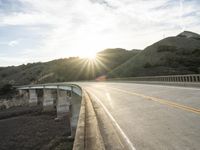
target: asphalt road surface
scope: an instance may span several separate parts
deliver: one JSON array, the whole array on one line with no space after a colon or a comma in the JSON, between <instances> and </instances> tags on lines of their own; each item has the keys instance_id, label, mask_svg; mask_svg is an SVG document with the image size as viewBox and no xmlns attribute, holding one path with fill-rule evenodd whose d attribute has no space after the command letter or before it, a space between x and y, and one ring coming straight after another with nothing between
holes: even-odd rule
<instances>
[{"instance_id":1,"label":"asphalt road surface","mask_svg":"<svg viewBox=\"0 0 200 150\"><path fill-rule=\"evenodd\" d=\"M86 89L91 94L92 98L100 103L106 110L114 120L126 137L128 142L131 144L133 149L142 150L199 150L200 148L200 89L196 88L177 87L169 86L154 85L144 84L126 83L86 82L76 83Z\"/></svg>"}]
</instances>

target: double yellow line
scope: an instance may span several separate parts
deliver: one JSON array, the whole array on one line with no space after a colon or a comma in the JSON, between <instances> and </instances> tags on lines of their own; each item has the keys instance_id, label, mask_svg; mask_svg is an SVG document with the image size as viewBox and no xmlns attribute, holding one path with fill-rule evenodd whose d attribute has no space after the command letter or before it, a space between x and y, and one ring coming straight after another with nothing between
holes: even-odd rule
<instances>
[{"instance_id":1,"label":"double yellow line","mask_svg":"<svg viewBox=\"0 0 200 150\"><path fill-rule=\"evenodd\" d=\"M139 93L128 91L127 91L120 89L112 87L109 87L109 88L122 92L136 96L138 96L144 98L145 100L149 100L161 103L162 104L163 104L173 107L181 109L187 111L195 113L199 115L200 115L200 109L198 109L191 107L187 106L177 103L167 100L163 99L150 96L147 96Z\"/></svg>"}]
</instances>

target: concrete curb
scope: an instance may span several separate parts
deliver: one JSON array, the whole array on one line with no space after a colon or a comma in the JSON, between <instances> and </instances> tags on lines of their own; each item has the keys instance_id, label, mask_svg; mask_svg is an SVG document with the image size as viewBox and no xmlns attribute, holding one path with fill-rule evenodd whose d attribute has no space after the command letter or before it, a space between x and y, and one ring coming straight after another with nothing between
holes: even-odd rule
<instances>
[{"instance_id":1,"label":"concrete curb","mask_svg":"<svg viewBox=\"0 0 200 150\"><path fill-rule=\"evenodd\" d=\"M82 100L80 113L77 128L73 149L74 150L105 150L104 142L103 141L100 131L96 115L91 101L87 93L83 89L83 96Z\"/></svg>"},{"instance_id":2,"label":"concrete curb","mask_svg":"<svg viewBox=\"0 0 200 150\"><path fill-rule=\"evenodd\" d=\"M85 148L85 98L82 98L81 106L80 110L78 123L77 126L75 138L73 146L73 150L84 150Z\"/></svg>"}]
</instances>

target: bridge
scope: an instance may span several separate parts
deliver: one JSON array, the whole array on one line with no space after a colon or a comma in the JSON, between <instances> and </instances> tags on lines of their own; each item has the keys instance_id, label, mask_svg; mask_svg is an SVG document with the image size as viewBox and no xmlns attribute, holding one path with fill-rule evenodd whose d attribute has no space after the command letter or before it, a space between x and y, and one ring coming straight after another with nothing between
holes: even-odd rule
<instances>
[{"instance_id":1,"label":"bridge","mask_svg":"<svg viewBox=\"0 0 200 150\"><path fill-rule=\"evenodd\" d=\"M37 105L41 98L44 111L48 111L54 108L57 110L57 117L63 117L66 113L71 112L71 136L75 138L74 145L74 150L80 150L85 149L89 150L98 149L107 149L111 150L122 149L137 149L141 150L146 149L158 150L163 149L199 149L200 145L200 99L200 75L182 75L178 76L166 76L130 78L113 79L107 82L85 82L63 83L57 83L38 85L31 85L18 87L20 94L26 97L29 101L30 105ZM75 96L82 96L82 101L75 101ZM42 97L38 98L42 90L43 92Z\"/></svg>"}]
</instances>

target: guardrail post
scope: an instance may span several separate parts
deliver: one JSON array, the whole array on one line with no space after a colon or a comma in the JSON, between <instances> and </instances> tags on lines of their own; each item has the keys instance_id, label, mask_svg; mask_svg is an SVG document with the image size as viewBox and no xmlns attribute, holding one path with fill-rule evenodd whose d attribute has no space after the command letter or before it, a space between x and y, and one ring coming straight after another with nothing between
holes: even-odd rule
<instances>
[{"instance_id":1,"label":"guardrail post","mask_svg":"<svg viewBox=\"0 0 200 150\"><path fill-rule=\"evenodd\" d=\"M180 82L184 82L184 79L181 75L180 78Z\"/></svg>"},{"instance_id":2,"label":"guardrail post","mask_svg":"<svg viewBox=\"0 0 200 150\"><path fill-rule=\"evenodd\" d=\"M184 76L184 82L187 82L187 78L188 77Z\"/></svg>"},{"instance_id":3,"label":"guardrail post","mask_svg":"<svg viewBox=\"0 0 200 150\"><path fill-rule=\"evenodd\" d=\"M196 82L196 76L193 76L193 81Z\"/></svg>"},{"instance_id":4,"label":"guardrail post","mask_svg":"<svg viewBox=\"0 0 200 150\"><path fill-rule=\"evenodd\" d=\"M197 78L197 82L200 82L200 76L196 76Z\"/></svg>"},{"instance_id":5,"label":"guardrail post","mask_svg":"<svg viewBox=\"0 0 200 150\"><path fill-rule=\"evenodd\" d=\"M190 80L189 76L185 76L187 77L187 81L185 82L190 82Z\"/></svg>"},{"instance_id":6,"label":"guardrail post","mask_svg":"<svg viewBox=\"0 0 200 150\"><path fill-rule=\"evenodd\" d=\"M193 77L192 76L188 76L190 77L190 81L193 82Z\"/></svg>"},{"instance_id":7,"label":"guardrail post","mask_svg":"<svg viewBox=\"0 0 200 150\"><path fill-rule=\"evenodd\" d=\"M174 80L172 81L177 82L177 80L176 76L173 76L173 78Z\"/></svg>"}]
</instances>

